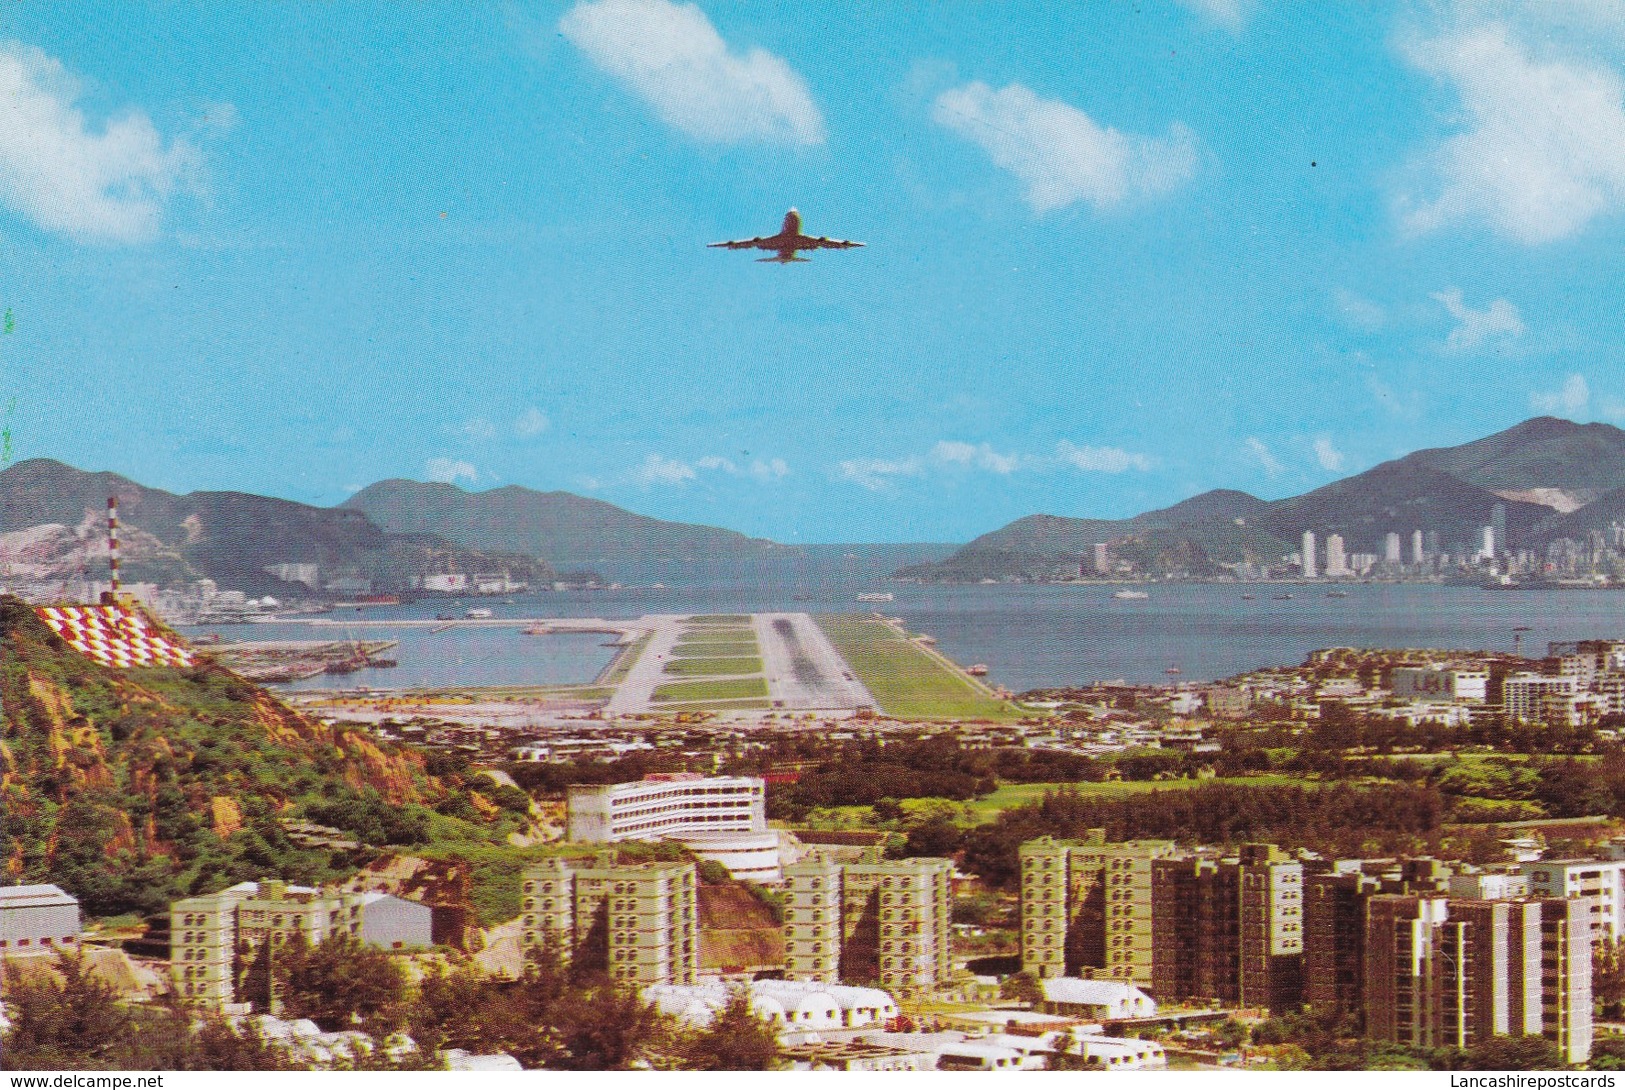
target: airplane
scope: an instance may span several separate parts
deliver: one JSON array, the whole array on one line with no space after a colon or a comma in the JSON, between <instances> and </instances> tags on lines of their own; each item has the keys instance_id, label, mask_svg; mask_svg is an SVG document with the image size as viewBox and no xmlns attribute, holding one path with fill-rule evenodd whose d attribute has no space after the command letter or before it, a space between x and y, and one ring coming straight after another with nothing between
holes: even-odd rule
<instances>
[{"instance_id":1,"label":"airplane","mask_svg":"<svg viewBox=\"0 0 1625 1090\"><path fill-rule=\"evenodd\" d=\"M749 249L753 248L777 252L775 256L762 258L757 261L780 263L803 262L811 259L797 256L797 252L803 250L856 248L866 245L860 242L808 236L801 233L802 220L798 211L793 208L786 213L779 233L775 235L709 244L708 248Z\"/></svg>"}]
</instances>

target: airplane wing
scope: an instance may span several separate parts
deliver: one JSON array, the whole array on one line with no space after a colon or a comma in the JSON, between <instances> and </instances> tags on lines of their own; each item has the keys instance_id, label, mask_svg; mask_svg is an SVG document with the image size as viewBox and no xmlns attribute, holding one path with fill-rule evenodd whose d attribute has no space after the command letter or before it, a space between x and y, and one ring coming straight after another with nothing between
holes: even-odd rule
<instances>
[{"instance_id":1,"label":"airplane wing","mask_svg":"<svg viewBox=\"0 0 1625 1090\"><path fill-rule=\"evenodd\" d=\"M865 243L855 241L832 239L820 236L815 238L804 238L805 245L797 248L815 249L822 248L839 249L863 247Z\"/></svg>"},{"instance_id":2,"label":"airplane wing","mask_svg":"<svg viewBox=\"0 0 1625 1090\"><path fill-rule=\"evenodd\" d=\"M776 248L773 244L775 240L772 236L763 236L750 239L727 241L712 244L708 244L708 248L748 249L755 248L771 249Z\"/></svg>"}]
</instances>

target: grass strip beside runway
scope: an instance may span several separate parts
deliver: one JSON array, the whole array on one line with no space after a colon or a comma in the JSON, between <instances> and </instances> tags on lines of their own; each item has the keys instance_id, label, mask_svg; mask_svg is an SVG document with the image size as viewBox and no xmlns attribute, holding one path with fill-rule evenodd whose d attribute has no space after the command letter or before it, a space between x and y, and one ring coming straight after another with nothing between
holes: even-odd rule
<instances>
[{"instance_id":1,"label":"grass strip beside runway","mask_svg":"<svg viewBox=\"0 0 1625 1090\"><path fill-rule=\"evenodd\" d=\"M657 687L652 694L652 701L658 703L727 700L739 698L766 698L769 694L766 680L762 678L741 678L733 679L670 683Z\"/></svg>"},{"instance_id":2,"label":"grass strip beside runway","mask_svg":"<svg viewBox=\"0 0 1625 1090\"><path fill-rule=\"evenodd\" d=\"M1010 702L996 699L940 658L919 647L885 622L865 615L816 615L814 619L887 716L909 720L959 720L976 719L1006 721L1020 718L1024 713Z\"/></svg>"}]
</instances>

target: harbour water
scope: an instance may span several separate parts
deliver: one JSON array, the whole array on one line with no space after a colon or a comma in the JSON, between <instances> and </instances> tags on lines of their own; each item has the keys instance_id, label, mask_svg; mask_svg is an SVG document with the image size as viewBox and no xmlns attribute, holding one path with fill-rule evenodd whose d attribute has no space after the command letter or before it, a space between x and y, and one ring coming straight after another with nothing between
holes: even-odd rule
<instances>
[{"instance_id":1,"label":"harbour water","mask_svg":"<svg viewBox=\"0 0 1625 1090\"><path fill-rule=\"evenodd\" d=\"M1347 597L1327 598L1328 587L1315 585L1145 584L1146 599L1116 599L1112 585L913 585L854 575L791 583L737 579L670 587L517 595L513 600L469 599L457 607L441 600L326 615L332 620L421 619L478 605L501 617L597 617L622 620L647 614L778 611L883 613L904 619L911 631L933 635L944 653L961 664L986 663L989 680L1015 690L1116 679L1138 682L1215 680L1262 667L1299 664L1310 651L1329 646L1422 647L1510 651L1519 640L1525 653L1542 654L1548 641L1625 637L1625 591L1493 590L1470 587L1382 584L1344 586ZM399 629L272 624L230 628L227 639L399 639L398 668L311 679L303 687L560 684L589 682L614 654L605 635L525 636L516 628ZM891 591L895 599L881 604L857 602L858 592Z\"/></svg>"}]
</instances>

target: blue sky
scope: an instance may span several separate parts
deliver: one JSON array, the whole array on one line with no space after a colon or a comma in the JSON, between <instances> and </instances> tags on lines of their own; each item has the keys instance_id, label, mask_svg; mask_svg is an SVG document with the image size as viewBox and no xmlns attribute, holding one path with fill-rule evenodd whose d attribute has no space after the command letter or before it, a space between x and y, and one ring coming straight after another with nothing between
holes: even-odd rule
<instances>
[{"instance_id":1,"label":"blue sky","mask_svg":"<svg viewBox=\"0 0 1625 1090\"><path fill-rule=\"evenodd\" d=\"M0 298L18 324L0 343L0 396L12 399L16 457L48 456L174 490L241 489L328 505L390 476L576 491L661 517L718 524L785 541L963 540L1030 512L1119 517L1221 486L1288 496L1416 448L1471 440L1538 413L1625 423L1618 315L1625 311L1625 6L1612 0L1308 5L1239 0L1094 4L800 4L590 0L518 5L0 5ZM703 244L770 232L793 204L811 231L869 243L790 267Z\"/></svg>"}]
</instances>

